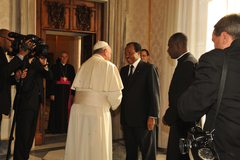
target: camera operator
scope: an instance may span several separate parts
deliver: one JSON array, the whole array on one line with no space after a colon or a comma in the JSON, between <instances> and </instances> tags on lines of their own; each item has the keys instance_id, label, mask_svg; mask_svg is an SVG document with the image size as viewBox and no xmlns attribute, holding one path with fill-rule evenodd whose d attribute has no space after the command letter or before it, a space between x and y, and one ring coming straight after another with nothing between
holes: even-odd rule
<instances>
[{"instance_id":1,"label":"camera operator","mask_svg":"<svg viewBox=\"0 0 240 160\"><path fill-rule=\"evenodd\" d=\"M52 79L52 72L48 68L47 62L47 58L43 56L35 57L28 59L28 55L23 59L27 61L26 68L28 69L27 74L22 84L20 94L22 96L15 98L14 108L18 107L17 108L16 117L16 129L15 136L14 159L17 160L25 160L29 158L29 153L31 149L33 142L35 134L39 111L40 105L44 103L44 95L43 78L48 79ZM19 86L17 86L17 92L19 92ZM18 106L15 105L18 100Z\"/></svg>"},{"instance_id":2,"label":"camera operator","mask_svg":"<svg viewBox=\"0 0 240 160\"><path fill-rule=\"evenodd\" d=\"M178 103L178 108L179 116L185 121L195 121L202 117L206 113L206 120L204 126L204 131L210 131L214 129L213 145L218 153L220 160L239 160L240 154L240 82L240 14L229 14L220 19L215 25L212 35L212 39L215 49L212 50L202 55L199 60L199 63L196 70L196 79L186 92L183 93ZM224 58L228 63L227 67L226 79L221 101L216 119L215 118L217 107L218 94L221 91L220 84L224 62Z\"/></svg>"},{"instance_id":3,"label":"camera operator","mask_svg":"<svg viewBox=\"0 0 240 160\"><path fill-rule=\"evenodd\" d=\"M22 74L23 77L26 73L26 69L23 74L21 70L17 70L23 63L23 58L29 53L28 49L27 51L23 51L20 46L19 52L9 63L8 61L5 52L11 53L13 50L11 46L14 39L9 37L8 34L11 31L4 29L0 29L0 99L1 103L0 112L0 129L1 127L2 114L8 115L10 113L11 105L11 85L12 85L16 84L18 80L19 81L21 74ZM15 76L11 76L12 72L16 72ZM27 44L30 41L26 41Z\"/></svg>"}]
</instances>

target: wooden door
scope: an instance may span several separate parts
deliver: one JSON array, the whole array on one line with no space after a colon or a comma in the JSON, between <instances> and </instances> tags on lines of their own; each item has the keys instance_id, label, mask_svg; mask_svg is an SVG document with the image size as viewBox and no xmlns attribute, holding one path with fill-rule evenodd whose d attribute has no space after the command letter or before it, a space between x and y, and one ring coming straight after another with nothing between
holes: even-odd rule
<instances>
[{"instance_id":1,"label":"wooden door","mask_svg":"<svg viewBox=\"0 0 240 160\"><path fill-rule=\"evenodd\" d=\"M84 39L82 43L85 43L82 49L86 50L83 53L83 61L87 60L92 53L92 48L96 38L100 40L102 39L103 31L103 7L104 7L103 3L89 2L86 0L37 0L37 36L46 39L46 31L68 32L77 33L81 33L85 34ZM35 145L40 145L44 143L45 135L45 129L44 125L45 119L45 103L40 109L37 127L35 138ZM45 81L44 87L46 87L46 83ZM45 94L45 100L46 98L46 92Z\"/></svg>"}]
</instances>

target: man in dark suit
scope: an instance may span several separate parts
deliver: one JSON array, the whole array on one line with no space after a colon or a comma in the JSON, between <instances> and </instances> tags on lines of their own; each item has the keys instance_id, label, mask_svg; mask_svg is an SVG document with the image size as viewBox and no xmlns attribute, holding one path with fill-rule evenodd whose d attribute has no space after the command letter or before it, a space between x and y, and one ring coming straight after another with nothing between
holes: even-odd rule
<instances>
[{"instance_id":1,"label":"man in dark suit","mask_svg":"<svg viewBox=\"0 0 240 160\"><path fill-rule=\"evenodd\" d=\"M147 63L149 63L150 55L147 49L142 49L141 52L140 56L141 60ZM158 73L158 69L154 64L154 66Z\"/></svg>"},{"instance_id":2,"label":"man in dark suit","mask_svg":"<svg viewBox=\"0 0 240 160\"><path fill-rule=\"evenodd\" d=\"M9 53L10 55L13 50L11 46L14 39L10 37L7 35L11 32L10 31L6 29L1 29L0 32L0 99L1 103L0 112L0 129L1 127L2 114L7 115L9 115L11 107L11 85L15 85L20 78L20 74L22 74L22 71L17 69L23 64L23 57L27 55L29 51L23 51L20 46L19 51L20 51L9 63L8 61L5 52ZM13 73L16 72L15 75L11 76L12 72Z\"/></svg>"},{"instance_id":3,"label":"man in dark suit","mask_svg":"<svg viewBox=\"0 0 240 160\"><path fill-rule=\"evenodd\" d=\"M138 146L142 154L142 160L156 160L156 120L159 116L160 95L159 86L159 78L155 68L152 64L143 62L140 58L141 48L140 44L133 42L128 43L125 49L125 59L129 64L121 69L120 74L123 82L124 88L122 92L123 96L121 104L121 123L123 126L125 145L127 155L126 156L126 160L138 160Z\"/></svg>"},{"instance_id":4,"label":"man in dark suit","mask_svg":"<svg viewBox=\"0 0 240 160\"><path fill-rule=\"evenodd\" d=\"M29 158L29 154L32 146L35 134L38 117L40 106L40 104L44 104L44 95L43 78L48 79L52 79L52 72L48 68L47 62L47 58L43 57L36 57L27 59L27 64L26 66L28 70L27 75L23 81L21 86L17 86L17 95L21 96L16 96L14 106L16 117L16 130L15 134L16 140L15 138L14 155L14 160L25 160Z\"/></svg>"},{"instance_id":5,"label":"man in dark suit","mask_svg":"<svg viewBox=\"0 0 240 160\"><path fill-rule=\"evenodd\" d=\"M8 34L10 31L5 29L1 29L0 32L0 95L1 101L0 114L2 117L2 114L8 115L10 111L11 105L11 87L10 89L11 84L16 84L16 80L19 80L19 77L13 76L11 76L12 73L17 71L19 67L23 64L23 57L27 55L29 51L23 51L20 47L20 51L9 63L8 61L5 52L10 53L11 53L13 49L12 48L11 46L14 39L9 37Z\"/></svg>"},{"instance_id":6,"label":"man in dark suit","mask_svg":"<svg viewBox=\"0 0 240 160\"><path fill-rule=\"evenodd\" d=\"M206 120L204 126L204 131L211 131L213 126L214 131L213 144L212 148L215 148L218 153L221 160L238 160L240 156L240 26L240 14L231 14L223 17L215 24L212 39L215 49L212 50L202 55L199 60L199 63L196 69L196 79L186 92L183 93L179 100L178 109L179 116L185 121L195 121L201 118L206 113ZM226 79L219 111L214 124L213 124L216 113L218 96L224 58L224 53L228 58L228 66Z\"/></svg>"},{"instance_id":7,"label":"man in dark suit","mask_svg":"<svg viewBox=\"0 0 240 160\"><path fill-rule=\"evenodd\" d=\"M147 63L149 63L150 55L147 49L142 49L140 57L141 57L141 60Z\"/></svg>"},{"instance_id":8,"label":"man in dark suit","mask_svg":"<svg viewBox=\"0 0 240 160\"><path fill-rule=\"evenodd\" d=\"M185 122L180 118L178 114L177 107L178 100L183 92L187 90L187 88L191 85L194 80L195 74L195 65L197 61L191 53L187 49L187 36L182 33L174 33L170 38L168 42L168 50L167 50L169 54L172 59L177 59L178 63L175 69L169 89L169 107L166 111L165 115L163 116L162 121L164 125L170 126L170 130L169 135L166 160L188 160L189 158L188 154L183 155L180 153L179 144L179 138L186 138L188 129L193 126L194 126L195 122Z\"/></svg>"}]
</instances>

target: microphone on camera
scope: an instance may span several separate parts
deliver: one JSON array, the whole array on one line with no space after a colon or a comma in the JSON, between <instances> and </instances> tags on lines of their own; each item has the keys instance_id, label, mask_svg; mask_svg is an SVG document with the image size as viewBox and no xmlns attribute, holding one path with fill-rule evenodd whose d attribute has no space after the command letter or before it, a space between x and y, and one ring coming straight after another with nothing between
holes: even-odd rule
<instances>
[{"instance_id":1,"label":"microphone on camera","mask_svg":"<svg viewBox=\"0 0 240 160\"><path fill-rule=\"evenodd\" d=\"M10 32L9 34L8 32L8 36L12 38L21 37L22 35L18 33L14 32Z\"/></svg>"}]
</instances>

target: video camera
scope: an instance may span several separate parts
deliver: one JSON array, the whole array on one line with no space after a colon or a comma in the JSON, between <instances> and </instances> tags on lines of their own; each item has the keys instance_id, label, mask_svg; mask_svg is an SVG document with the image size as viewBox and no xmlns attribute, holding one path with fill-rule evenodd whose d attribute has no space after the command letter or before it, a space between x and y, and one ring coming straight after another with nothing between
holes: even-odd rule
<instances>
[{"instance_id":1,"label":"video camera","mask_svg":"<svg viewBox=\"0 0 240 160\"><path fill-rule=\"evenodd\" d=\"M34 57L47 58L49 46L44 43L43 39L38 37L35 35L31 34L27 35L23 35L15 32L11 32L7 35L10 37L15 39L14 40L12 43L13 52L9 53L10 56L14 56L19 53L19 47L21 43L21 47L24 51L28 50L30 51L28 57L29 58ZM31 50L31 46L26 43L25 42L30 39L30 40L31 43L36 45L36 47L32 49ZM34 53L36 54L33 54Z\"/></svg>"},{"instance_id":2,"label":"video camera","mask_svg":"<svg viewBox=\"0 0 240 160\"><path fill-rule=\"evenodd\" d=\"M214 130L210 132L208 131L203 131L201 127L199 126L195 126L191 128L190 128L186 139L182 138L179 139L179 144L180 152L183 154L189 153L189 149L191 149L192 157L193 155L194 159L209 160L217 160L218 158L217 152L214 150L212 146L213 142Z\"/></svg>"}]
</instances>

